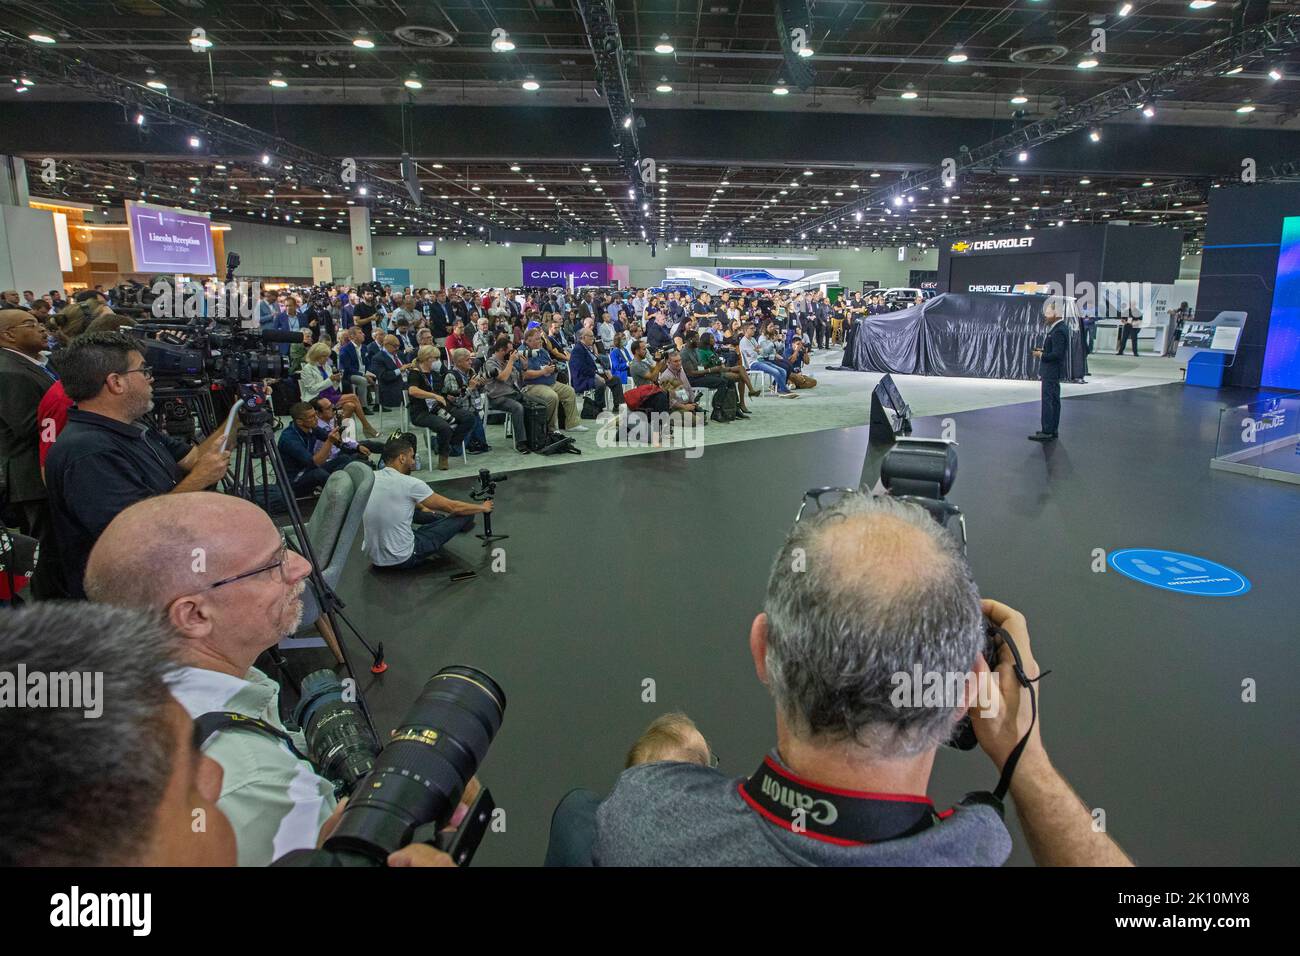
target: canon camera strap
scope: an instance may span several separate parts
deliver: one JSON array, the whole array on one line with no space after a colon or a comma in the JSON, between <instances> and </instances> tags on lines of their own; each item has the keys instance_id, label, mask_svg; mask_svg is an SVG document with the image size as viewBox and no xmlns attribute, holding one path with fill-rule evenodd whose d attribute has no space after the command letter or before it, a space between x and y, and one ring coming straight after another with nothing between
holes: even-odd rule
<instances>
[{"instance_id":1,"label":"canon camera strap","mask_svg":"<svg viewBox=\"0 0 1300 956\"><path fill-rule=\"evenodd\" d=\"M753 775L738 788L747 804L770 822L790 831L844 846L871 844L914 835L934 825L938 819L932 802L924 796L873 793L822 787L792 775L769 755Z\"/></svg>"}]
</instances>

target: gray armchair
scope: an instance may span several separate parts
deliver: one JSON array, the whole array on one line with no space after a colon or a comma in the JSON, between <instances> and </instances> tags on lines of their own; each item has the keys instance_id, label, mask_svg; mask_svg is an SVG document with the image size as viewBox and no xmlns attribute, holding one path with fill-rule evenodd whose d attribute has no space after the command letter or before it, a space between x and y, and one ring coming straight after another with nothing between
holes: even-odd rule
<instances>
[{"instance_id":1,"label":"gray armchair","mask_svg":"<svg viewBox=\"0 0 1300 956\"><path fill-rule=\"evenodd\" d=\"M373 486L374 474L372 469L364 462L354 462L330 476L323 488L311 517L304 525L325 582L332 589L336 587L348 558ZM323 615L320 597L310 582L303 593L303 625L297 634L281 641L280 648L320 646L322 642L328 645L338 661L344 660L337 638L327 617ZM293 547L298 545L292 527L283 528ZM313 628L320 637L309 636Z\"/></svg>"}]
</instances>

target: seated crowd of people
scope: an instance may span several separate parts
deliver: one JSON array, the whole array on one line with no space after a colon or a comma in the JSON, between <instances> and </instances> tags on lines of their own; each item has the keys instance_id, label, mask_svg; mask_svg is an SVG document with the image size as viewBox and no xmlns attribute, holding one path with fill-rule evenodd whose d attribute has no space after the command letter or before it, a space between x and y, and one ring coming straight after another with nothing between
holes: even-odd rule
<instances>
[{"instance_id":1,"label":"seated crowd of people","mask_svg":"<svg viewBox=\"0 0 1300 956\"><path fill-rule=\"evenodd\" d=\"M30 593L36 604L0 616L0 671L102 673L101 715L87 722L73 709L0 707L0 761L19 772L17 793L0 808L0 864L268 864L289 851L316 847L340 819L336 787L308 758L302 731L284 722L278 685L255 662L302 625L310 565L257 499L209 491L228 477L240 419L195 444L167 433L153 423L153 377L141 338L105 326L73 330L5 293L0 316L0 467L7 504L5 523L41 542ZM979 597L964 555L920 506L858 493L796 521L773 564L765 601L747 636L756 674L775 700L776 743L753 776L738 780L718 770L705 736L683 714L662 715L636 743L608 796L577 790L561 800L552 822L548 861L557 865L842 865L1001 864L1012 847L997 796L977 795L941 812L925 797L935 754L967 715L981 747L1008 782L1030 851L1040 864L1128 863L1047 757L1030 681L1039 675L1021 614ZM435 553L493 505L445 498L413 475L420 443L408 431L383 436L370 419L371 396L382 410L410 398L410 425L436 433L439 449L484 441L477 411L459 400L478 391L518 419L526 402L546 410L552 426L579 427L576 399L606 394L616 403L649 385L660 408L694 412L695 390L732 391L743 409L754 371L766 371L778 393L807 387L804 355L820 346L816 294L793 314L785 297L714 307L709 296L580 296L575 308L560 291L484 299L437 293L435 322L413 296L384 316L373 288L354 301L347 289L300 312L293 296L267 295L259 321L299 326L297 396L278 441L295 490L316 486L354 462L380 461L363 517L363 549L375 568L411 568ZM985 710L969 688L964 699L899 707L890 676L922 671L994 676L999 705ZM196 740L194 720L223 712L256 719L268 734L222 728ZM414 843L389 857L390 865L450 865L445 853ZM996 660L985 661L985 617L1014 638L1018 662L1004 643ZM819 800L853 799L837 829L811 807ZM74 306L101 319L108 304L93 293ZM203 832L191 828L194 807L209 816ZM347 341L336 353L329 324Z\"/></svg>"}]
</instances>

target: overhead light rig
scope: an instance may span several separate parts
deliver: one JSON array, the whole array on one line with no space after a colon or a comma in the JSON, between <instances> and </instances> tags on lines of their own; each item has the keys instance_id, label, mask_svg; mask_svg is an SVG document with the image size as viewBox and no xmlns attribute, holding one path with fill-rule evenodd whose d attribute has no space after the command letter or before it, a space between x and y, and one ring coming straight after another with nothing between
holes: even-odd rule
<instances>
[{"instance_id":1,"label":"overhead light rig","mask_svg":"<svg viewBox=\"0 0 1300 956\"><path fill-rule=\"evenodd\" d=\"M1152 72L1133 79L1073 105L1065 105L1054 116L1025 125L974 150L963 150L954 158L958 175L964 170L1012 166L1018 154L1151 103L1191 83L1218 76L1250 60L1266 54L1273 57L1300 46L1300 14L1283 14L1249 29L1227 37ZM945 173L939 165L909 176L905 181L877 189L814 220L800 225L803 230L829 225L857 212L883 203L898 195L912 192L923 186L942 186Z\"/></svg>"}]
</instances>

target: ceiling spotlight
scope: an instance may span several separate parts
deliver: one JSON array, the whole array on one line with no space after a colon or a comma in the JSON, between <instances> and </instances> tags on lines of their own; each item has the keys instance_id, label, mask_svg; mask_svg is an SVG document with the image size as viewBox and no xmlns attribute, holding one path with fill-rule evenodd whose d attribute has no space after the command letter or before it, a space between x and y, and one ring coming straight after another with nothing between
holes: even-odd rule
<instances>
[{"instance_id":1,"label":"ceiling spotlight","mask_svg":"<svg viewBox=\"0 0 1300 956\"><path fill-rule=\"evenodd\" d=\"M1255 111L1256 107L1252 103L1247 102L1237 108L1236 112L1240 114L1247 114Z\"/></svg>"},{"instance_id":2,"label":"ceiling spotlight","mask_svg":"<svg viewBox=\"0 0 1300 956\"><path fill-rule=\"evenodd\" d=\"M655 52L663 55L672 54L674 51L674 47L666 33L661 35L658 42L654 48Z\"/></svg>"},{"instance_id":3,"label":"ceiling spotlight","mask_svg":"<svg viewBox=\"0 0 1300 956\"><path fill-rule=\"evenodd\" d=\"M360 30L352 42L354 47L361 49L368 50L373 49L375 45L373 40L369 39L364 30Z\"/></svg>"},{"instance_id":4,"label":"ceiling spotlight","mask_svg":"<svg viewBox=\"0 0 1300 956\"><path fill-rule=\"evenodd\" d=\"M44 44L53 44L56 42L53 37L42 33L29 33L29 39L34 42Z\"/></svg>"},{"instance_id":5,"label":"ceiling spotlight","mask_svg":"<svg viewBox=\"0 0 1300 956\"><path fill-rule=\"evenodd\" d=\"M773 95L784 96L788 94L789 90L785 85L783 80L778 80L777 85L772 90Z\"/></svg>"},{"instance_id":6,"label":"ceiling spotlight","mask_svg":"<svg viewBox=\"0 0 1300 956\"><path fill-rule=\"evenodd\" d=\"M1026 151L1022 151L1018 154L1017 158L1019 162L1026 162L1028 159L1028 154Z\"/></svg>"},{"instance_id":7,"label":"ceiling spotlight","mask_svg":"<svg viewBox=\"0 0 1300 956\"><path fill-rule=\"evenodd\" d=\"M190 136L188 141L190 148L197 149L202 146L202 140L197 136Z\"/></svg>"},{"instance_id":8,"label":"ceiling spotlight","mask_svg":"<svg viewBox=\"0 0 1300 956\"><path fill-rule=\"evenodd\" d=\"M1099 64L1099 61L1096 57L1089 54L1077 64L1077 68L1083 70L1096 68Z\"/></svg>"},{"instance_id":9,"label":"ceiling spotlight","mask_svg":"<svg viewBox=\"0 0 1300 956\"><path fill-rule=\"evenodd\" d=\"M521 171L521 167L517 164L512 164L509 171L517 173Z\"/></svg>"},{"instance_id":10,"label":"ceiling spotlight","mask_svg":"<svg viewBox=\"0 0 1300 956\"><path fill-rule=\"evenodd\" d=\"M1190 9L1195 10L1200 10L1207 9L1215 5L1216 0L1190 0L1189 5Z\"/></svg>"},{"instance_id":11,"label":"ceiling spotlight","mask_svg":"<svg viewBox=\"0 0 1300 956\"><path fill-rule=\"evenodd\" d=\"M141 113L137 113L135 119L135 124L142 127L145 123L145 116Z\"/></svg>"},{"instance_id":12,"label":"ceiling spotlight","mask_svg":"<svg viewBox=\"0 0 1300 956\"><path fill-rule=\"evenodd\" d=\"M508 33L503 28L497 27L492 32L493 38L491 44L492 51L498 53L506 53L515 50L516 46L510 38Z\"/></svg>"},{"instance_id":13,"label":"ceiling spotlight","mask_svg":"<svg viewBox=\"0 0 1300 956\"><path fill-rule=\"evenodd\" d=\"M671 93L673 89L666 76L664 76L656 87L656 91L659 93Z\"/></svg>"},{"instance_id":14,"label":"ceiling spotlight","mask_svg":"<svg viewBox=\"0 0 1300 956\"><path fill-rule=\"evenodd\" d=\"M206 33L203 28L197 27L192 31L189 40L192 52L202 52L213 47L213 42L207 38Z\"/></svg>"},{"instance_id":15,"label":"ceiling spotlight","mask_svg":"<svg viewBox=\"0 0 1300 956\"><path fill-rule=\"evenodd\" d=\"M1238 74L1242 72L1244 67L1242 65L1238 65L1226 71L1221 75L1226 76L1230 76Z\"/></svg>"},{"instance_id":16,"label":"ceiling spotlight","mask_svg":"<svg viewBox=\"0 0 1300 956\"><path fill-rule=\"evenodd\" d=\"M900 98L906 100L912 100L917 98L918 94L911 83L908 83L906 89L900 94Z\"/></svg>"},{"instance_id":17,"label":"ceiling spotlight","mask_svg":"<svg viewBox=\"0 0 1300 956\"><path fill-rule=\"evenodd\" d=\"M367 187L363 185L358 188L358 194L363 196L367 195Z\"/></svg>"},{"instance_id":18,"label":"ceiling spotlight","mask_svg":"<svg viewBox=\"0 0 1300 956\"><path fill-rule=\"evenodd\" d=\"M1133 4L1125 1L1122 5L1118 13L1118 17L1124 17L1129 15L1133 9Z\"/></svg>"},{"instance_id":19,"label":"ceiling spotlight","mask_svg":"<svg viewBox=\"0 0 1300 956\"><path fill-rule=\"evenodd\" d=\"M1089 139L1093 142L1099 142L1101 139L1101 134L1099 130L1094 128L1089 133Z\"/></svg>"},{"instance_id":20,"label":"ceiling spotlight","mask_svg":"<svg viewBox=\"0 0 1300 956\"><path fill-rule=\"evenodd\" d=\"M286 88L288 85L287 81L280 77L273 77L268 81L269 85L275 88Z\"/></svg>"},{"instance_id":21,"label":"ceiling spotlight","mask_svg":"<svg viewBox=\"0 0 1300 956\"><path fill-rule=\"evenodd\" d=\"M1145 104L1142 108L1142 112L1145 117L1150 118L1154 117L1156 111L1153 105L1149 104Z\"/></svg>"},{"instance_id":22,"label":"ceiling spotlight","mask_svg":"<svg viewBox=\"0 0 1300 956\"><path fill-rule=\"evenodd\" d=\"M413 90L418 90L422 89L423 84L413 72L404 82L404 86L408 89Z\"/></svg>"},{"instance_id":23,"label":"ceiling spotlight","mask_svg":"<svg viewBox=\"0 0 1300 956\"><path fill-rule=\"evenodd\" d=\"M1010 103L1014 105L1023 105L1028 103L1028 98L1025 94L1022 87L1010 100Z\"/></svg>"},{"instance_id":24,"label":"ceiling spotlight","mask_svg":"<svg viewBox=\"0 0 1300 956\"><path fill-rule=\"evenodd\" d=\"M1280 67L1275 66L1270 68L1267 74L1271 80L1278 81L1282 79L1283 75Z\"/></svg>"},{"instance_id":25,"label":"ceiling spotlight","mask_svg":"<svg viewBox=\"0 0 1300 956\"><path fill-rule=\"evenodd\" d=\"M1150 180L1144 180L1141 185L1144 187L1150 187L1154 185L1154 182Z\"/></svg>"},{"instance_id":26,"label":"ceiling spotlight","mask_svg":"<svg viewBox=\"0 0 1300 956\"><path fill-rule=\"evenodd\" d=\"M145 84L150 88L156 90L163 91L167 90L167 86L164 82L157 80L150 80Z\"/></svg>"},{"instance_id":27,"label":"ceiling spotlight","mask_svg":"<svg viewBox=\"0 0 1300 956\"><path fill-rule=\"evenodd\" d=\"M954 64L958 64L966 62L969 58L959 43L947 58L947 62Z\"/></svg>"}]
</instances>

